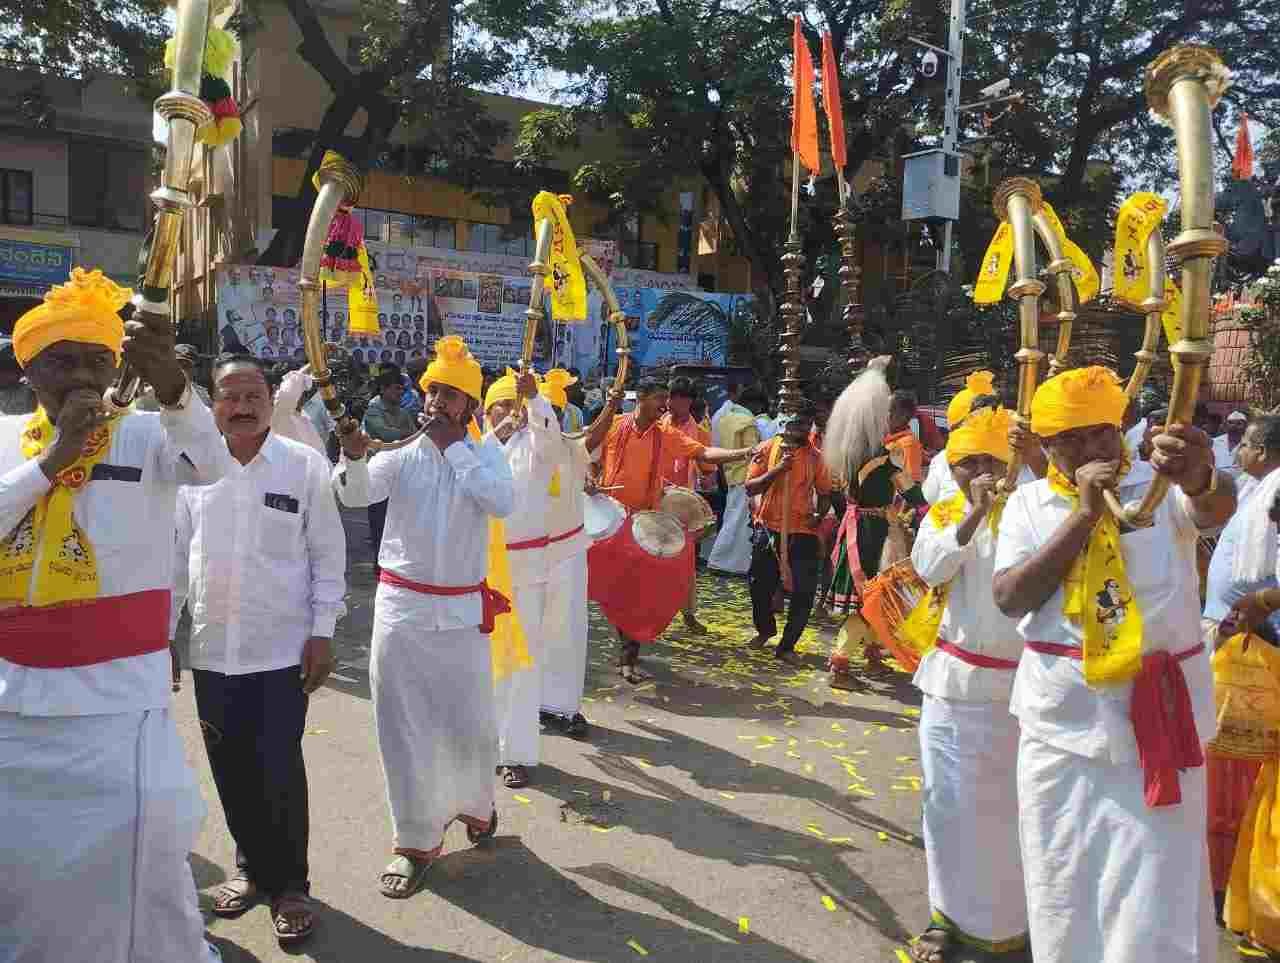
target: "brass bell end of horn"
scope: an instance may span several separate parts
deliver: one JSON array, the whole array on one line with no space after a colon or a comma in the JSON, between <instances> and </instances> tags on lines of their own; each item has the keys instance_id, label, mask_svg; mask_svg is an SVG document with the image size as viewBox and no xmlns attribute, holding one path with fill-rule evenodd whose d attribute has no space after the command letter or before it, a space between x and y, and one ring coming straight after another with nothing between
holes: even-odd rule
<instances>
[{"instance_id":1,"label":"brass bell end of horn","mask_svg":"<svg viewBox=\"0 0 1280 963\"><path fill-rule=\"evenodd\" d=\"M1005 221L1009 220L1008 207L1009 198L1016 194L1024 196L1028 201L1033 215L1040 210L1043 202L1043 195L1039 184L1033 179L1022 177L1012 177L1004 180L999 184L993 196L993 206L1000 220Z\"/></svg>"},{"instance_id":2,"label":"brass bell end of horn","mask_svg":"<svg viewBox=\"0 0 1280 963\"><path fill-rule=\"evenodd\" d=\"M1151 110L1164 119L1170 118L1169 92L1177 82L1187 79L1200 80L1205 86L1210 109L1214 107L1230 83L1230 72L1215 49L1207 46L1187 44L1173 47L1159 55L1147 68L1145 82L1146 97Z\"/></svg>"}]
</instances>

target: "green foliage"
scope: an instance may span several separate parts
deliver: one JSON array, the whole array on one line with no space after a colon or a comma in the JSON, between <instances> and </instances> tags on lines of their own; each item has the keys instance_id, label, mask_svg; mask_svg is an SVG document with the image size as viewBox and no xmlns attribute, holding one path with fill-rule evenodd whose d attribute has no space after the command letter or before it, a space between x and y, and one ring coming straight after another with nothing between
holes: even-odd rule
<instances>
[{"instance_id":1,"label":"green foliage","mask_svg":"<svg viewBox=\"0 0 1280 963\"><path fill-rule=\"evenodd\" d=\"M164 19L165 0L44 0L35 4L24 0L0 0L0 66L22 66L44 74L81 77L96 73L108 73L142 81L158 73L163 55L163 46L169 30Z\"/></svg>"},{"instance_id":2,"label":"green foliage","mask_svg":"<svg viewBox=\"0 0 1280 963\"><path fill-rule=\"evenodd\" d=\"M1241 312L1240 319L1243 327L1250 332L1250 345L1242 363L1242 369L1257 402L1268 410L1274 409L1280 402L1280 310L1263 308L1247 308Z\"/></svg>"}]
</instances>

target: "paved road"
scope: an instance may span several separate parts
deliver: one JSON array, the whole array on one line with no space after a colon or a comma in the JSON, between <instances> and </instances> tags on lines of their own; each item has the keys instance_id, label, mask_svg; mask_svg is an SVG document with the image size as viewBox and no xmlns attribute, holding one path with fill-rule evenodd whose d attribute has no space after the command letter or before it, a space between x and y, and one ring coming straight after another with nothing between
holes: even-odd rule
<instances>
[{"instance_id":1,"label":"paved road","mask_svg":"<svg viewBox=\"0 0 1280 963\"><path fill-rule=\"evenodd\" d=\"M351 612L339 629L339 669L312 701L305 744L311 791L313 895L321 902L318 931L304 949L287 954L276 945L265 906L231 922L210 918L210 931L228 963L298 958L335 963L496 963L557 960L771 963L891 961L928 914L924 858L919 832L918 694L900 674L853 694L832 692L822 670L834 627L825 621L811 628L801 645L803 668L779 667L768 654L747 651L751 616L743 581L703 576L701 613L712 634L697 639L674 629L646 654L654 681L632 688L615 676L608 627L593 613L586 713L594 726L589 743L545 735L534 784L518 793L499 788L500 832L492 845L472 849L460 827L452 827L426 890L406 902L389 901L376 892L377 876L389 857L390 833L374 736L367 675L372 576L362 512L345 512L351 544ZM179 723L211 812L191 861L204 907L234 858L200 741L189 677L176 701Z\"/></svg>"}]
</instances>

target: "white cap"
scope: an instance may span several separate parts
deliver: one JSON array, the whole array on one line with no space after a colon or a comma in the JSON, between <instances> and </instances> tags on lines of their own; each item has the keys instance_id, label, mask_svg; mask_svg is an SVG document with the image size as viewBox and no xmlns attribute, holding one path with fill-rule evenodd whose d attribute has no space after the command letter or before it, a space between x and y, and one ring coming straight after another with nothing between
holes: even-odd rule
<instances>
[{"instance_id":1,"label":"white cap","mask_svg":"<svg viewBox=\"0 0 1280 963\"><path fill-rule=\"evenodd\" d=\"M1248 416L1243 412L1236 410L1227 416L1225 420L1228 422L1248 422Z\"/></svg>"}]
</instances>

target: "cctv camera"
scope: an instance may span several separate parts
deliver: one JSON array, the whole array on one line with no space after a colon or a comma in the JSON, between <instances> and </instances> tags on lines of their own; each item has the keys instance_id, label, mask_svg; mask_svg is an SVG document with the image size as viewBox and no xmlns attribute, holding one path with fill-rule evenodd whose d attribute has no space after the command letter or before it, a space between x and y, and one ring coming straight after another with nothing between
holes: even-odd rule
<instances>
[{"instance_id":1,"label":"cctv camera","mask_svg":"<svg viewBox=\"0 0 1280 963\"><path fill-rule=\"evenodd\" d=\"M936 75L939 67L939 59L935 51L927 50L921 59L920 70L921 74L926 77L932 77Z\"/></svg>"},{"instance_id":2,"label":"cctv camera","mask_svg":"<svg viewBox=\"0 0 1280 963\"><path fill-rule=\"evenodd\" d=\"M1008 77L981 89L980 93L985 97L994 98L1004 93L1011 85L1011 81Z\"/></svg>"}]
</instances>

